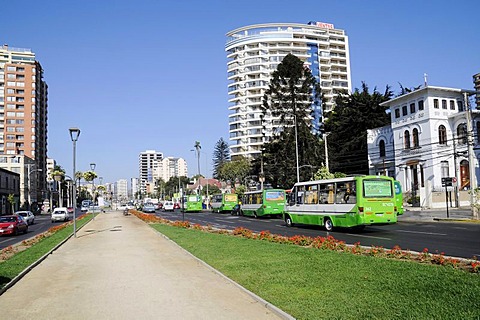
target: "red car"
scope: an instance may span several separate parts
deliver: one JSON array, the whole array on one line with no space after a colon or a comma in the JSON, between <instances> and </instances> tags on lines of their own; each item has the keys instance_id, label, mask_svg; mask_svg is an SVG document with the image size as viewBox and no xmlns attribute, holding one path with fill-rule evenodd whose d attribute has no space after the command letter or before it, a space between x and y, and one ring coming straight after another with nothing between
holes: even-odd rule
<instances>
[{"instance_id":1,"label":"red car","mask_svg":"<svg viewBox=\"0 0 480 320\"><path fill-rule=\"evenodd\" d=\"M27 233L28 229L28 225L26 221L20 216L12 215L9 215L5 216L0 216L0 235L16 235L21 232L26 233Z\"/></svg>"},{"instance_id":2,"label":"red car","mask_svg":"<svg viewBox=\"0 0 480 320\"><path fill-rule=\"evenodd\" d=\"M176 202L174 204L174 209L180 209L181 208L180 203Z\"/></svg>"}]
</instances>

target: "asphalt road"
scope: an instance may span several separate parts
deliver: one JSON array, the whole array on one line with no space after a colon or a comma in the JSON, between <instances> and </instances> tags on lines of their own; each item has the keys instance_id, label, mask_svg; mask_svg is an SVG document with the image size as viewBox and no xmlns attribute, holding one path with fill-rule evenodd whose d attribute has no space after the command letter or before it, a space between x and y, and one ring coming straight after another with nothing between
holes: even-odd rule
<instances>
[{"instance_id":1,"label":"asphalt road","mask_svg":"<svg viewBox=\"0 0 480 320\"><path fill-rule=\"evenodd\" d=\"M327 232L322 226L297 226L287 228L283 220L279 219L255 218L214 213L204 211L200 213L185 213L184 219L194 223L205 225L209 224L215 227L232 230L238 227L244 227L257 232L268 230L272 233L288 236L303 235L314 237L332 235L335 239L344 241L348 244L354 244L358 242L365 247L376 246L390 249L397 245L402 249L420 252L427 248L430 253L442 253L447 256L466 258L480 257L480 224L452 222L399 222L393 225L379 226L368 226L362 231L354 231L350 229L335 229L331 232ZM183 220L182 212L167 212L157 211L157 215L164 217L170 220Z\"/></svg>"}]
</instances>

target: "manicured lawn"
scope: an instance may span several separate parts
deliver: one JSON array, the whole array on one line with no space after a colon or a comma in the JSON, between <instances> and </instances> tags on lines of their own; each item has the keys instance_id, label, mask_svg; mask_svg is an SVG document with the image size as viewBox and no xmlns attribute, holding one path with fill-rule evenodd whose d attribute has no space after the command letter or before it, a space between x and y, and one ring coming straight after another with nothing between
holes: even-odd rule
<instances>
[{"instance_id":1,"label":"manicured lawn","mask_svg":"<svg viewBox=\"0 0 480 320\"><path fill-rule=\"evenodd\" d=\"M0 288L4 287L9 282L18 275L25 269L40 258L73 233L73 225L70 225L41 240L25 250L17 253L6 261L0 261ZM77 221L77 229L89 222L92 217L88 216Z\"/></svg>"},{"instance_id":2,"label":"manicured lawn","mask_svg":"<svg viewBox=\"0 0 480 320\"><path fill-rule=\"evenodd\" d=\"M185 229L154 223L153 227L205 262L248 289L298 319L480 319L480 275L448 267L408 261L402 261L323 250L242 238L229 235L217 234L191 229Z\"/></svg>"}]
</instances>

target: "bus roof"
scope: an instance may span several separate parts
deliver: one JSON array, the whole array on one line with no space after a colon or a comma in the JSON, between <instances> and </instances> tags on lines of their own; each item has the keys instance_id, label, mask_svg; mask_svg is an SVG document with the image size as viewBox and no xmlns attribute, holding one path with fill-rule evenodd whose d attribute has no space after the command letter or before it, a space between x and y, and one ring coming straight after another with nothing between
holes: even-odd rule
<instances>
[{"instance_id":1,"label":"bus roof","mask_svg":"<svg viewBox=\"0 0 480 320\"><path fill-rule=\"evenodd\" d=\"M314 184L319 183L325 183L344 182L353 181L358 179L359 178L366 179L364 178L371 179L382 179L393 180L393 178L391 177L386 176L368 175L357 175L353 176L339 178L336 178L320 180L315 180L295 183L294 187L295 186L301 186Z\"/></svg>"}]
</instances>

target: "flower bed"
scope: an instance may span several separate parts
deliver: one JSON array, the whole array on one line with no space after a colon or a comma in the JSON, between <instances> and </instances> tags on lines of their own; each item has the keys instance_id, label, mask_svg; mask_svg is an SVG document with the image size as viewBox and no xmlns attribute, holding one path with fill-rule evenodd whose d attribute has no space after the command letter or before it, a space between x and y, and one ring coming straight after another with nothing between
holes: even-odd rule
<instances>
[{"instance_id":1,"label":"flower bed","mask_svg":"<svg viewBox=\"0 0 480 320\"><path fill-rule=\"evenodd\" d=\"M130 212L142 220L149 223L159 223L182 228L199 230L214 233L228 234L255 240L259 240L309 247L318 249L339 251L353 254L371 256L401 260L405 260L416 261L422 263L429 263L443 266L447 266L475 273L480 273L480 261L475 257L472 259L464 259L449 257L445 256L443 252L439 253L430 253L426 247L421 253L402 249L397 245L390 249L375 246L369 247L361 246L360 241L350 246L343 241L336 240L333 236L321 237L321 236L313 238L301 235L297 235L289 237L273 234L268 231L262 231L258 233L243 227L238 227L231 231L222 229L214 229L210 225L204 226L197 224L192 225L187 221L172 221L152 215L143 213L132 209Z\"/></svg>"}]
</instances>

